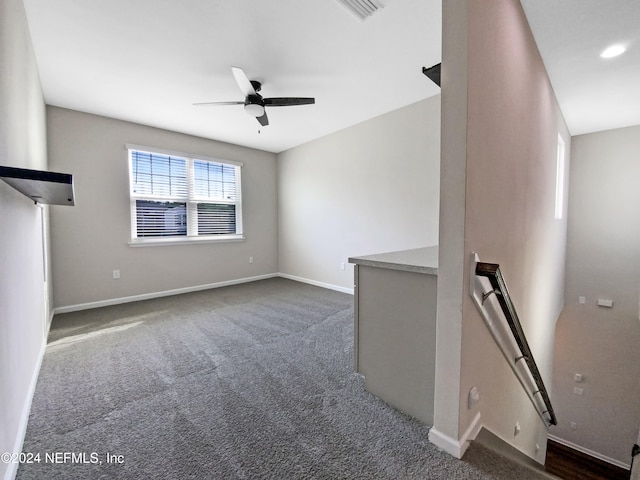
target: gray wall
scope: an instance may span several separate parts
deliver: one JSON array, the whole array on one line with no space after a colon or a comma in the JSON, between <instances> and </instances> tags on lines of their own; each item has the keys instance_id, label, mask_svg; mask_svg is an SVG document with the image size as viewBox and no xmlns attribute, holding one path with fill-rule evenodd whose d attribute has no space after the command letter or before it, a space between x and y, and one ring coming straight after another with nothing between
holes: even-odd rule
<instances>
[{"instance_id":1,"label":"gray wall","mask_svg":"<svg viewBox=\"0 0 640 480\"><path fill-rule=\"evenodd\" d=\"M444 5L443 83L452 80L442 91L443 117L440 259L438 285L438 312L435 432L441 432L455 442L460 440L479 414L483 425L529 456L543 463L547 431L492 338L469 294L469 263L472 252L476 252L482 261L500 264L532 350L546 383L550 387L555 323L563 305L563 292L566 237L566 218L555 220L556 152L559 132L564 137L569 152L570 139L543 64L520 4L517 0L479 2L468 1ZM480 390L480 402L468 408L467 395L473 385ZM521 425L520 434L514 435L516 422ZM458 415L451 415L452 404L457 406Z\"/></svg>"},{"instance_id":2,"label":"gray wall","mask_svg":"<svg viewBox=\"0 0 640 480\"><path fill-rule=\"evenodd\" d=\"M440 96L435 96L282 153L278 157L279 255L280 273L347 290L353 288L353 268L348 263L342 271L341 266L350 257L433 245L437 244L438 234L440 116Z\"/></svg>"},{"instance_id":3,"label":"gray wall","mask_svg":"<svg viewBox=\"0 0 640 480\"><path fill-rule=\"evenodd\" d=\"M44 278L48 209L35 206L33 202L3 182L0 182L0 452L16 452L20 449L44 344L45 334L50 317L49 307L50 287ZM22 0L3 0L0 4L0 165L24 168L47 169L45 109L38 74L30 39ZM16 466L0 462L0 478L11 478Z\"/></svg>"},{"instance_id":4,"label":"gray wall","mask_svg":"<svg viewBox=\"0 0 640 480\"><path fill-rule=\"evenodd\" d=\"M567 259L566 307L558 322L555 352L554 390L560 422L551 432L565 441L629 465L631 448L637 438L640 422L640 326L639 316L640 272L640 224L638 212L640 197L638 182L640 175L640 126L575 136L572 141L571 178ZM613 299L613 309L597 307L597 298ZM575 383L575 373L583 374L584 382ZM574 386L584 390L582 397L573 393ZM585 297L585 304L579 304L579 296ZM576 429L571 428L571 422L576 422Z\"/></svg>"},{"instance_id":5,"label":"gray wall","mask_svg":"<svg viewBox=\"0 0 640 480\"><path fill-rule=\"evenodd\" d=\"M55 308L74 307L154 293L190 288L277 273L276 155L269 153L117 120L54 107L47 107L50 166L52 170L64 171L74 175L76 207L52 210L51 223L54 295ZM130 238L130 215L127 143L242 162L243 220L245 240L241 242L135 247L127 245ZM112 273L114 269L120 270L121 278L114 281ZM251 255L255 263L248 263Z\"/></svg>"}]
</instances>

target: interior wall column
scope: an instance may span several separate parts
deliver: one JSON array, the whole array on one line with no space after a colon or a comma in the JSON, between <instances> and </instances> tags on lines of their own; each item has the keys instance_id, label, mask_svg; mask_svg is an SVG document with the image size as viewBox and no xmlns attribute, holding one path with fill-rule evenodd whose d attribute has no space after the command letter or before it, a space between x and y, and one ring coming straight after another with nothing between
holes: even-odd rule
<instances>
[{"instance_id":1,"label":"interior wall column","mask_svg":"<svg viewBox=\"0 0 640 480\"><path fill-rule=\"evenodd\" d=\"M441 156L440 179L439 260L438 271L435 390L434 409L434 425L430 432L430 441L454 456L461 458L467 446L459 431L462 322L462 311L464 272L467 263L464 255L465 223L466 155L467 121L467 70L468 0L442 0L443 31L442 62Z\"/></svg>"}]
</instances>

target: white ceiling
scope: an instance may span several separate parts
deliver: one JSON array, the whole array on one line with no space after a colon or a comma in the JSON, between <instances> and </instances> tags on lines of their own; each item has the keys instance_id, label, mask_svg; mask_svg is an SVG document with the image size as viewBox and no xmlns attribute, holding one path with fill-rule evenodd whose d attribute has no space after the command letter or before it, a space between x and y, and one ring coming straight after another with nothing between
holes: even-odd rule
<instances>
[{"instance_id":1,"label":"white ceiling","mask_svg":"<svg viewBox=\"0 0 640 480\"><path fill-rule=\"evenodd\" d=\"M588 133L640 124L640 0L521 0L564 116L572 135ZM628 51L617 58L601 59L599 53L612 44L624 44Z\"/></svg>"},{"instance_id":2,"label":"white ceiling","mask_svg":"<svg viewBox=\"0 0 640 480\"><path fill-rule=\"evenodd\" d=\"M274 152L279 152L439 93L439 89L422 74L421 68L441 62L441 0L381 0L384 8L362 23L334 0L55 0L24 0L46 103ZM636 0L522 0L555 90L572 134L640 124L640 2ZM250 78L263 82L262 96L315 96L316 105L267 108L270 125L263 128L239 106L195 107L193 102L244 100L229 67L241 66ZM630 50L621 57L604 61L597 56L611 42L625 42Z\"/></svg>"},{"instance_id":3,"label":"white ceiling","mask_svg":"<svg viewBox=\"0 0 640 480\"><path fill-rule=\"evenodd\" d=\"M279 152L439 93L438 87L422 74L422 67L440 63L441 13L440 0L381 0L384 7L362 23L335 0L24 0L46 103L52 105L108 116L274 152ZM242 106L194 107L193 102L244 100L229 67L242 67L250 79L263 82L261 94L266 97L296 96L316 98L316 105L267 108L270 125L261 129L257 120L244 112Z\"/></svg>"}]
</instances>

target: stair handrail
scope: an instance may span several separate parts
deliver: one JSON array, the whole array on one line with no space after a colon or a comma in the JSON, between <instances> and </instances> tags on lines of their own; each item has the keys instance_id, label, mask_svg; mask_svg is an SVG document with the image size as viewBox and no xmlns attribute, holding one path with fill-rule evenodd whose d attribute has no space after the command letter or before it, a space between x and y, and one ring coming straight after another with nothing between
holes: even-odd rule
<instances>
[{"instance_id":1,"label":"stair handrail","mask_svg":"<svg viewBox=\"0 0 640 480\"><path fill-rule=\"evenodd\" d=\"M539 395L543 402L545 410L539 412L542 418L552 425L557 425L557 420L549 396L522 327L502 273L498 264L477 261L476 255L475 266L475 275L487 278L491 284L492 290L482 293L481 300L482 305L489 296L495 295L509 327L511 333L520 351L520 356L513 359L512 367L515 372L515 367L520 361L524 361L536 385L536 390L532 392L527 392L535 406L534 396ZM548 414L549 420L544 419L543 414Z\"/></svg>"}]
</instances>

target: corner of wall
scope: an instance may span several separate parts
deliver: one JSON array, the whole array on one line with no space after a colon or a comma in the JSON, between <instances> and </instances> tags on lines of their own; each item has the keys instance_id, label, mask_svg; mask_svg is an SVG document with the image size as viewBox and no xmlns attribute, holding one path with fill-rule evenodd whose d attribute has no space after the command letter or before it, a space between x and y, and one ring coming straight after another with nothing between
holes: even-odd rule
<instances>
[{"instance_id":1,"label":"corner of wall","mask_svg":"<svg viewBox=\"0 0 640 480\"><path fill-rule=\"evenodd\" d=\"M45 330L50 314L49 300L50 290L43 276L46 265L48 235L43 215L33 203L4 183L0 181L0 218L12 228L0 228L0 249L3 253L0 259L0 370L0 423L2 427L0 438L0 452L19 453L23 441L34 391L44 350ZM43 170L47 168L47 145L44 101L23 2L19 0L0 1L0 140L0 165ZM11 479L15 476L17 464L0 462L0 478Z\"/></svg>"},{"instance_id":2,"label":"corner of wall","mask_svg":"<svg viewBox=\"0 0 640 480\"><path fill-rule=\"evenodd\" d=\"M429 441L438 447L456 458L461 459L468 448L470 444L470 442L476 438L482 426L480 412L477 412L473 419L465 431L459 439L455 439L439 431L436 427L432 427L429 432Z\"/></svg>"}]
</instances>

